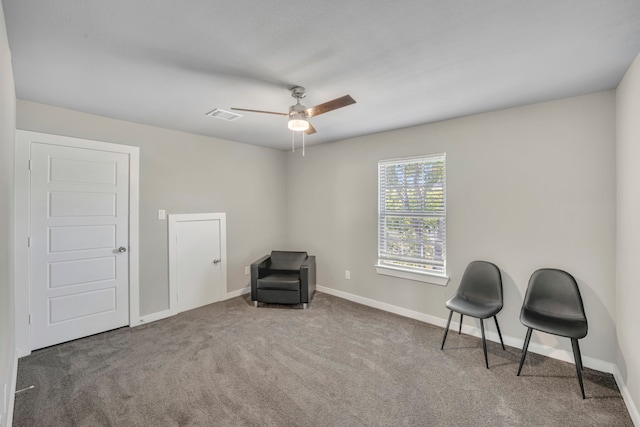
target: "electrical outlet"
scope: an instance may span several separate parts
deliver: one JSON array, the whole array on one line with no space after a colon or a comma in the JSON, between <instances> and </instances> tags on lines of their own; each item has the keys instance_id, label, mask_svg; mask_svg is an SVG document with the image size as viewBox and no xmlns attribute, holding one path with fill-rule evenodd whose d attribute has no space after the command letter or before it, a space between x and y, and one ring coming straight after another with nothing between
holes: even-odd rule
<instances>
[{"instance_id":1,"label":"electrical outlet","mask_svg":"<svg viewBox=\"0 0 640 427\"><path fill-rule=\"evenodd\" d=\"M350 271L349 270L345 270L345 279L349 280L351 279L350 275Z\"/></svg>"},{"instance_id":2,"label":"electrical outlet","mask_svg":"<svg viewBox=\"0 0 640 427\"><path fill-rule=\"evenodd\" d=\"M249 266L245 266L245 275L249 275L250 273L250 268Z\"/></svg>"}]
</instances>

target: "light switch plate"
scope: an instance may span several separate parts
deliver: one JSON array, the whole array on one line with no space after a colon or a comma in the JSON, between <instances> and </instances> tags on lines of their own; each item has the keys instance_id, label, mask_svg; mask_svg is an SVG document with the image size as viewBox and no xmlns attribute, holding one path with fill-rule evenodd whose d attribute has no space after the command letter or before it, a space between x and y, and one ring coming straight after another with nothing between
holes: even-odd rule
<instances>
[{"instance_id":1,"label":"light switch plate","mask_svg":"<svg viewBox=\"0 0 640 427\"><path fill-rule=\"evenodd\" d=\"M158 210L158 219L161 220L165 220L166 218L166 211L162 209Z\"/></svg>"}]
</instances>

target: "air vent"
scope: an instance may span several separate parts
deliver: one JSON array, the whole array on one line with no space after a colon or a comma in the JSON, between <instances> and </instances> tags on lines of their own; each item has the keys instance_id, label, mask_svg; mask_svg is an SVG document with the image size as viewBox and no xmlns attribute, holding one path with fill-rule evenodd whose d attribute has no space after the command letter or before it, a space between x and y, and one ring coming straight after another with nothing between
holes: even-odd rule
<instances>
[{"instance_id":1,"label":"air vent","mask_svg":"<svg viewBox=\"0 0 640 427\"><path fill-rule=\"evenodd\" d=\"M215 108L215 109L205 114L208 116L217 118L228 121L233 121L238 119L242 117L242 115L232 112L224 110L217 108Z\"/></svg>"}]
</instances>

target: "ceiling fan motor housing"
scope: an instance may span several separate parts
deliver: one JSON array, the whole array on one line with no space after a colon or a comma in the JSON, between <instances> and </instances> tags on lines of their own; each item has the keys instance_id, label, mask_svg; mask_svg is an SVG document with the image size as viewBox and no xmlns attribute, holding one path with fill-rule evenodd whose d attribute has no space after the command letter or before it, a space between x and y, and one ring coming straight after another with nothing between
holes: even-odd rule
<instances>
[{"instance_id":1,"label":"ceiling fan motor housing","mask_svg":"<svg viewBox=\"0 0 640 427\"><path fill-rule=\"evenodd\" d=\"M296 86L291 89L291 96L297 100L296 104L289 107L289 120L307 120L309 117L308 113L304 110L307 110L307 107L301 104L300 105L300 100L306 96L305 87Z\"/></svg>"},{"instance_id":2,"label":"ceiling fan motor housing","mask_svg":"<svg viewBox=\"0 0 640 427\"><path fill-rule=\"evenodd\" d=\"M306 110L308 110L306 106L300 104L298 99L298 103L289 107L289 118L292 119L306 120L309 116Z\"/></svg>"},{"instance_id":3,"label":"ceiling fan motor housing","mask_svg":"<svg viewBox=\"0 0 640 427\"><path fill-rule=\"evenodd\" d=\"M291 88L291 96L298 100L303 98L307 96L306 95L305 88L300 86L296 86Z\"/></svg>"}]
</instances>

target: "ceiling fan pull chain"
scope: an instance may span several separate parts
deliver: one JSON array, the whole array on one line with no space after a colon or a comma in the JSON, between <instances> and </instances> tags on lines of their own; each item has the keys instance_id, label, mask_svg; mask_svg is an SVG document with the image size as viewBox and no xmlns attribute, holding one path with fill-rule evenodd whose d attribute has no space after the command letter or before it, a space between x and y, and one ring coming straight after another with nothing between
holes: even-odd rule
<instances>
[{"instance_id":1,"label":"ceiling fan pull chain","mask_svg":"<svg viewBox=\"0 0 640 427\"><path fill-rule=\"evenodd\" d=\"M302 134L302 155L304 158L305 154L305 132L301 132Z\"/></svg>"},{"instance_id":2,"label":"ceiling fan pull chain","mask_svg":"<svg viewBox=\"0 0 640 427\"><path fill-rule=\"evenodd\" d=\"M292 152L295 152L295 133L296 132L292 131Z\"/></svg>"}]
</instances>

